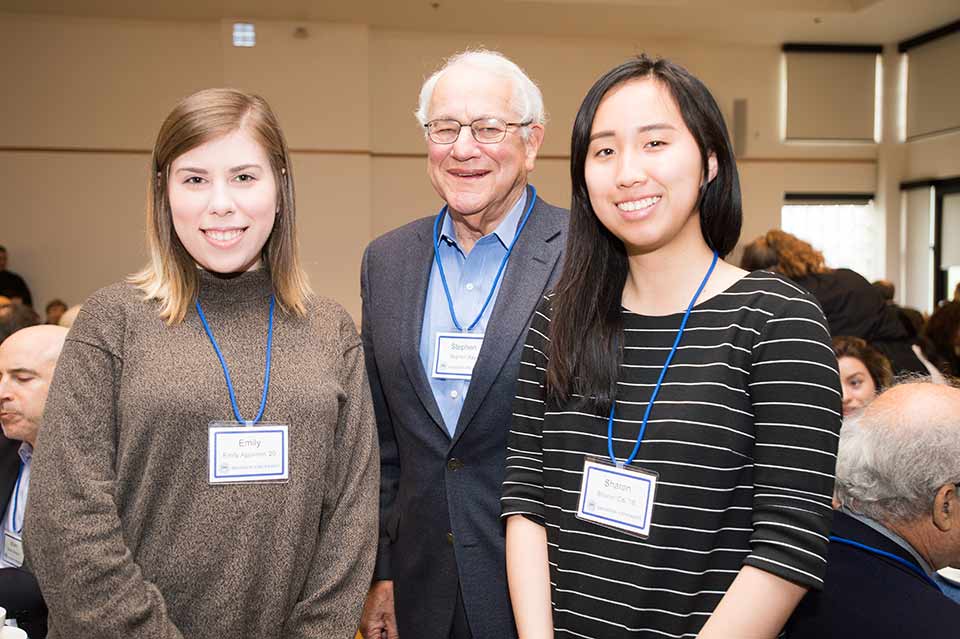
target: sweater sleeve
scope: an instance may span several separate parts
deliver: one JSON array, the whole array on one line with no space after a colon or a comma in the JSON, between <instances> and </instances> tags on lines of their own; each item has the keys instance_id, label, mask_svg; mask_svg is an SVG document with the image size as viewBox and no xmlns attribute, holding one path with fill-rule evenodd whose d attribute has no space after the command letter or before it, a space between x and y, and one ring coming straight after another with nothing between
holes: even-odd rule
<instances>
[{"instance_id":1,"label":"sweater sleeve","mask_svg":"<svg viewBox=\"0 0 960 639\"><path fill-rule=\"evenodd\" d=\"M62 349L48 397L43 425L36 448L25 527L27 552L50 610L51 625L61 637L97 637L103 639L182 639L182 635L168 617L165 601L156 586L145 578L125 542L114 498L118 424L117 404L123 363L122 348L125 320L120 306L94 296L85 303Z\"/></svg>"},{"instance_id":2,"label":"sweater sleeve","mask_svg":"<svg viewBox=\"0 0 960 639\"><path fill-rule=\"evenodd\" d=\"M320 637L332 639L352 639L355 634L363 601L369 587L377 545L377 488L379 481L379 458L373 412L360 341L352 321L342 310L341 333L345 345L339 378L342 393L332 455L325 479L323 509L315 552L303 591L288 620L282 636L291 639L312 639Z\"/></svg>"},{"instance_id":3,"label":"sweater sleeve","mask_svg":"<svg viewBox=\"0 0 960 639\"><path fill-rule=\"evenodd\" d=\"M841 396L837 367L825 318L812 297L797 290L792 292L765 324L754 347L749 386L755 421L753 528L751 551L745 563L808 588L822 589L832 513L831 505L841 414Z\"/></svg>"},{"instance_id":4,"label":"sweater sleeve","mask_svg":"<svg viewBox=\"0 0 960 639\"><path fill-rule=\"evenodd\" d=\"M549 299L545 298L538 306L528 332L519 369L516 394L513 405L512 424L508 439L505 474L501 503L501 518L520 513L543 526L545 520L542 471L542 427L545 410L545 379L549 348Z\"/></svg>"}]
</instances>

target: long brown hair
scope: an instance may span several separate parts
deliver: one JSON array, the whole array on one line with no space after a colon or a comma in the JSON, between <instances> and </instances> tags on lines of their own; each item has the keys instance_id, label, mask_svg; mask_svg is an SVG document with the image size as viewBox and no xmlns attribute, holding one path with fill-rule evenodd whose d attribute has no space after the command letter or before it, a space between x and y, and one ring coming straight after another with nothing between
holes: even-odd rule
<instances>
[{"instance_id":1,"label":"long brown hair","mask_svg":"<svg viewBox=\"0 0 960 639\"><path fill-rule=\"evenodd\" d=\"M146 220L149 261L143 269L127 278L149 298L161 302L160 315L169 325L181 322L196 298L199 286L199 276L195 262L181 242L173 226L168 195L168 178L171 165L181 155L205 143L241 129L249 133L268 155L277 188L278 212L270 235L262 250L262 257L269 270L279 305L286 311L302 315L306 313L306 299L311 293L307 277L301 266L296 238L294 183L287 145L276 117L263 97L232 89L217 88L203 90L186 97L177 104L161 126L154 148L148 186Z\"/></svg>"}]
</instances>

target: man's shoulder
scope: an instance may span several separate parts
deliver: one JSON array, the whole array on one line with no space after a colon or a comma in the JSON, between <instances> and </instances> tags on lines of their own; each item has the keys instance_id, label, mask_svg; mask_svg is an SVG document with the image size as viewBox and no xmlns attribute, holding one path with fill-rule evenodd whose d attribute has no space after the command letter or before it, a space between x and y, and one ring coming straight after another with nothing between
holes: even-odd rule
<instances>
[{"instance_id":1,"label":"man's shoulder","mask_svg":"<svg viewBox=\"0 0 960 639\"><path fill-rule=\"evenodd\" d=\"M568 208L559 207L550 203L538 194L535 206L535 210L540 210L544 211L550 215L555 216L559 219L564 221L568 220L570 212Z\"/></svg>"},{"instance_id":2,"label":"man's shoulder","mask_svg":"<svg viewBox=\"0 0 960 639\"><path fill-rule=\"evenodd\" d=\"M366 250L367 254L376 256L391 255L408 251L415 242L431 236L435 216L427 216L412 221L379 236L370 242Z\"/></svg>"},{"instance_id":3,"label":"man's shoulder","mask_svg":"<svg viewBox=\"0 0 960 639\"><path fill-rule=\"evenodd\" d=\"M555 227L559 231L565 231L569 223L570 213L568 209L556 206L548 202L538 195L534 208L534 213L544 222Z\"/></svg>"}]
</instances>

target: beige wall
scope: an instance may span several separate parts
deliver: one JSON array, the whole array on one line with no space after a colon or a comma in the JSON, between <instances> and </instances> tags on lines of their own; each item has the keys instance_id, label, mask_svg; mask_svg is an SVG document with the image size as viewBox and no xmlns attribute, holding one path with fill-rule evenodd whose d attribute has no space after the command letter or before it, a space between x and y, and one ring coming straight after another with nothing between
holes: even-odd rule
<instances>
[{"instance_id":1,"label":"beige wall","mask_svg":"<svg viewBox=\"0 0 960 639\"><path fill-rule=\"evenodd\" d=\"M571 123L583 94L600 73L639 50L671 57L686 65L709 85L729 120L735 98L748 101L746 152L740 160L745 213L744 241L778 224L784 191L885 191L877 177L882 148L872 145L816 145L780 142L781 53L778 46L705 44L682 41L583 39L535 36L422 33L378 30L359 25L257 21L257 46L246 50L230 46L230 22L174 23L0 16L0 68L14 99L0 101L0 166L8 177L0 242L11 250L11 267L29 279L39 305L58 295L72 303L136 268L143 261L143 187L152 140L164 115L179 98L204 86L231 85L263 93L279 114L292 149L301 224L301 244L314 285L359 317L358 276L362 248L374 236L415 218L435 212L440 203L427 180L422 136L412 115L420 83L444 57L467 47L484 46L501 50L523 65L542 87L550 117L546 140L532 180L547 200L566 206L570 193L567 158ZM884 185L931 169L960 174L950 143L937 138L911 143L900 162L883 160ZM899 272L895 251L887 251L890 276ZM308 38L293 37L297 26L306 26Z\"/></svg>"}]
</instances>

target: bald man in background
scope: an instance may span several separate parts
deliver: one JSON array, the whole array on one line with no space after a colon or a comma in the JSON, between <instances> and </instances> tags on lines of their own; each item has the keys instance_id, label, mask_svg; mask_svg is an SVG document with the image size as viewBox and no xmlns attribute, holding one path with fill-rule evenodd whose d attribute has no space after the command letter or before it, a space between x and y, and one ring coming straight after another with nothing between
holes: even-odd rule
<instances>
[{"instance_id":1,"label":"bald man in background","mask_svg":"<svg viewBox=\"0 0 960 639\"><path fill-rule=\"evenodd\" d=\"M19 441L18 459L12 466L0 469L0 510L3 514L0 553L0 607L7 608L7 618L13 620L32 637L46 637L46 608L36 580L24 564L23 541L23 524L29 489L31 459L41 425L49 386L68 329L59 326L39 325L19 330L0 343L0 425L6 438Z\"/></svg>"}]
</instances>

